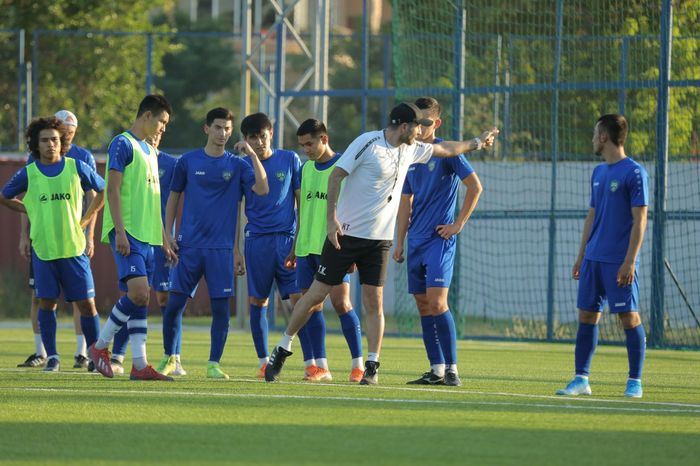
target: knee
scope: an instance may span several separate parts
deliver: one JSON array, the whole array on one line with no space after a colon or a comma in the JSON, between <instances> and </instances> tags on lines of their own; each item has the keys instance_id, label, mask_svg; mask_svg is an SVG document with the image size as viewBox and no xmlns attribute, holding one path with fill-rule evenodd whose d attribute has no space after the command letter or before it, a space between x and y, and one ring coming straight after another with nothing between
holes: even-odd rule
<instances>
[{"instance_id":1,"label":"knee","mask_svg":"<svg viewBox=\"0 0 700 466\"><path fill-rule=\"evenodd\" d=\"M439 300L432 300L426 304L428 316L429 315L437 316L443 313L448 309L447 304Z\"/></svg>"},{"instance_id":2,"label":"knee","mask_svg":"<svg viewBox=\"0 0 700 466\"><path fill-rule=\"evenodd\" d=\"M169 293L165 292L156 292L156 296L158 305L159 307L163 307L167 305L168 300L169 296Z\"/></svg>"},{"instance_id":3,"label":"knee","mask_svg":"<svg viewBox=\"0 0 700 466\"><path fill-rule=\"evenodd\" d=\"M86 317L91 317L97 315L97 314L93 299L87 299L85 300L77 301L76 304L78 310L81 316Z\"/></svg>"},{"instance_id":4,"label":"knee","mask_svg":"<svg viewBox=\"0 0 700 466\"><path fill-rule=\"evenodd\" d=\"M149 302L150 295L147 291L139 290L134 290L127 293L128 297L133 303L135 305L139 307L143 307L148 306Z\"/></svg>"},{"instance_id":5,"label":"knee","mask_svg":"<svg viewBox=\"0 0 700 466\"><path fill-rule=\"evenodd\" d=\"M264 307L268 305L269 299L267 298L260 298L252 297L253 296L249 297L249 304L260 307Z\"/></svg>"},{"instance_id":6,"label":"knee","mask_svg":"<svg viewBox=\"0 0 700 466\"><path fill-rule=\"evenodd\" d=\"M628 312L619 314L619 318L624 329L632 329L642 324L640 314L636 312Z\"/></svg>"},{"instance_id":7,"label":"knee","mask_svg":"<svg viewBox=\"0 0 700 466\"><path fill-rule=\"evenodd\" d=\"M342 315L348 312L353 308L350 302L347 298L343 297L344 298L331 298L332 305L336 311L337 315Z\"/></svg>"}]
</instances>

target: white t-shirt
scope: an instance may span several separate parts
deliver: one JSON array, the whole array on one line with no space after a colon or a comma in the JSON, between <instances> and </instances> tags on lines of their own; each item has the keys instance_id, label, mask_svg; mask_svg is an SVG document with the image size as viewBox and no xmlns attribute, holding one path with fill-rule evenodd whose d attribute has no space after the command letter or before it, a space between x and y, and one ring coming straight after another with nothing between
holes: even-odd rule
<instances>
[{"instance_id":1,"label":"white t-shirt","mask_svg":"<svg viewBox=\"0 0 700 466\"><path fill-rule=\"evenodd\" d=\"M343 233L355 237L376 240L393 240L394 228L403 186L409 166L415 163L425 163L432 157L433 145L416 141L411 145L402 144L398 147L391 146L387 141L382 130L365 133L356 138L345 151L335 166L349 173L342 188L337 209L337 217L343 229Z\"/></svg>"}]
</instances>

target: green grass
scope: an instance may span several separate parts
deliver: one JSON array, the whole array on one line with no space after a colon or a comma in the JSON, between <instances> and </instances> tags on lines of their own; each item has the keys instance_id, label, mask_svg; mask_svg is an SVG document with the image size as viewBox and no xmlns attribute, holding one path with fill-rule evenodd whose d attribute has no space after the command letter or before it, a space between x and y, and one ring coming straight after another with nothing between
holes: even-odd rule
<instances>
[{"instance_id":1,"label":"green grass","mask_svg":"<svg viewBox=\"0 0 700 466\"><path fill-rule=\"evenodd\" d=\"M33 369L15 369L33 348L30 329L0 329L0 464L272 464L277 465L300 464L456 464L495 465L696 464L700 455L700 352L648 350L644 380L645 396L640 402L622 399L628 361L623 347L600 346L593 363L593 398L569 399L550 396L571 377L572 345L468 341L459 341L460 371L465 386L416 389L404 384L425 370L427 364L421 340L385 338L379 387L363 387L345 382L349 371L349 355L341 335L328 336L329 359L336 382L321 385L301 382L302 365L298 343L282 374L283 383L269 384L255 380L257 362L249 333L232 332L221 366L232 379L213 383L204 377L209 346L207 331L191 329L184 334L183 364L190 374L173 383L133 382L122 376L112 380L69 368L74 343L71 329L59 329L59 351L63 352L64 369L56 375ZM149 351L154 364L160 355L160 331L150 332Z\"/></svg>"}]
</instances>

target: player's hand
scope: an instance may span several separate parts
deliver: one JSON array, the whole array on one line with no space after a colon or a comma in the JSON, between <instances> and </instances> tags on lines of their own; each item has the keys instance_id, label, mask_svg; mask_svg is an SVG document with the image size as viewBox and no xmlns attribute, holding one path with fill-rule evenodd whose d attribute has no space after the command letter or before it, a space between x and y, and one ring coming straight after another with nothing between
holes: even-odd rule
<instances>
[{"instance_id":1,"label":"player's hand","mask_svg":"<svg viewBox=\"0 0 700 466\"><path fill-rule=\"evenodd\" d=\"M246 271L245 264L245 260L243 256L238 249L234 249L234 272L236 276L240 276L245 275Z\"/></svg>"},{"instance_id":2,"label":"player's hand","mask_svg":"<svg viewBox=\"0 0 700 466\"><path fill-rule=\"evenodd\" d=\"M572 268L572 278L575 280L579 280L580 276L580 271L582 260L578 258Z\"/></svg>"},{"instance_id":3,"label":"player's hand","mask_svg":"<svg viewBox=\"0 0 700 466\"><path fill-rule=\"evenodd\" d=\"M327 237L331 244L338 250L342 249L339 242L339 238L343 235L342 228L340 224L336 218L333 222L328 222L327 231Z\"/></svg>"},{"instance_id":4,"label":"player's hand","mask_svg":"<svg viewBox=\"0 0 700 466\"><path fill-rule=\"evenodd\" d=\"M89 224L95 214L94 214L90 216L83 216L80 221L80 228L84 230Z\"/></svg>"},{"instance_id":5,"label":"player's hand","mask_svg":"<svg viewBox=\"0 0 700 466\"><path fill-rule=\"evenodd\" d=\"M115 236L115 240L116 248L117 252L124 256L130 256L130 245L127 238L126 233L123 229L122 231L116 231Z\"/></svg>"},{"instance_id":6,"label":"player's hand","mask_svg":"<svg viewBox=\"0 0 700 466\"><path fill-rule=\"evenodd\" d=\"M439 225L435 228L439 236L446 240L460 233L462 229L462 227L456 224L448 224L444 225Z\"/></svg>"},{"instance_id":7,"label":"player's hand","mask_svg":"<svg viewBox=\"0 0 700 466\"><path fill-rule=\"evenodd\" d=\"M19 243L19 251L22 257L28 260L32 259L31 258L31 241L28 236L21 235Z\"/></svg>"},{"instance_id":8,"label":"player's hand","mask_svg":"<svg viewBox=\"0 0 700 466\"><path fill-rule=\"evenodd\" d=\"M89 259L93 257L95 248L94 243L94 239L92 238L86 238L86 244L85 253Z\"/></svg>"},{"instance_id":9,"label":"player's hand","mask_svg":"<svg viewBox=\"0 0 700 466\"><path fill-rule=\"evenodd\" d=\"M252 148L246 141L242 140L235 143L233 148L235 152L242 154L246 154L252 157L253 156L257 156Z\"/></svg>"},{"instance_id":10,"label":"player's hand","mask_svg":"<svg viewBox=\"0 0 700 466\"><path fill-rule=\"evenodd\" d=\"M296 268L296 256L294 251L292 250L287 256L284 261L284 267L288 269L292 269Z\"/></svg>"},{"instance_id":11,"label":"player's hand","mask_svg":"<svg viewBox=\"0 0 700 466\"><path fill-rule=\"evenodd\" d=\"M633 283L635 270L635 266L634 262L630 263L624 262L618 271L617 276L617 283L618 287L628 287Z\"/></svg>"},{"instance_id":12,"label":"player's hand","mask_svg":"<svg viewBox=\"0 0 700 466\"><path fill-rule=\"evenodd\" d=\"M168 241L164 241L162 247L163 253L166 259L166 261L172 268L176 265L179 259L176 251Z\"/></svg>"},{"instance_id":13,"label":"player's hand","mask_svg":"<svg viewBox=\"0 0 700 466\"><path fill-rule=\"evenodd\" d=\"M488 148L492 146L496 137L497 137L500 131L495 126L493 128L482 133L479 138L482 142L483 148Z\"/></svg>"},{"instance_id":14,"label":"player's hand","mask_svg":"<svg viewBox=\"0 0 700 466\"><path fill-rule=\"evenodd\" d=\"M401 263L403 263L405 259L403 254L404 248L403 244L397 243L394 250L393 254L393 258L396 262Z\"/></svg>"}]
</instances>

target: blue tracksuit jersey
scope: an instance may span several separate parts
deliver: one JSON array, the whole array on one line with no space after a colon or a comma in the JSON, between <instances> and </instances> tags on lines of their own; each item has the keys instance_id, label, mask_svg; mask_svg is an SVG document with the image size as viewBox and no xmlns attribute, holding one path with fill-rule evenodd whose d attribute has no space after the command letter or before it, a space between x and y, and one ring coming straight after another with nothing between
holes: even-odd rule
<instances>
[{"instance_id":1,"label":"blue tracksuit jersey","mask_svg":"<svg viewBox=\"0 0 700 466\"><path fill-rule=\"evenodd\" d=\"M228 152L219 157L210 157L202 148L182 155L175 166L170 187L170 191L184 193L185 197L181 224L177 239L180 245L195 248L233 248L236 230L238 207L244 192L251 191L255 181L255 175L251 165L245 163L243 159Z\"/></svg>"},{"instance_id":2,"label":"blue tracksuit jersey","mask_svg":"<svg viewBox=\"0 0 700 466\"><path fill-rule=\"evenodd\" d=\"M645 169L631 158L626 158L610 165L604 163L595 167L591 179L591 192L590 207L595 209L595 215L591 233L586 246L585 259L602 262L613 263L623 263L628 248L633 220L631 208L648 205L649 198L648 187L648 177Z\"/></svg>"},{"instance_id":3,"label":"blue tracksuit jersey","mask_svg":"<svg viewBox=\"0 0 700 466\"><path fill-rule=\"evenodd\" d=\"M94 170L80 160L76 160L76 168L81 181L81 185L84 191L94 190L101 193L105 187L104 179ZM3 188L2 193L5 198L11 199L26 191L28 187L28 179L26 165L18 171ZM38 159L33 159L37 167L41 173L48 177L58 176L61 173L65 165L65 160L63 157L60 162L48 165L42 164Z\"/></svg>"},{"instance_id":4,"label":"blue tracksuit jersey","mask_svg":"<svg viewBox=\"0 0 700 466\"><path fill-rule=\"evenodd\" d=\"M408 232L410 238L414 239L427 238L438 236L435 229L439 225L454 223L456 200L460 181L475 172L463 154L457 157L443 158L433 157L425 164L413 164L409 168L402 192L404 194L413 194L413 199L411 221Z\"/></svg>"},{"instance_id":5,"label":"blue tracksuit jersey","mask_svg":"<svg viewBox=\"0 0 700 466\"><path fill-rule=\"evenodd\" d=\"M166 207L175 165L178 159L171 155L161 151L158 151L158 167L160 187L161 197L161 213L163 224L165 224L165 215Z\"/></svg>"},{"instance_id":6,"label":"blue tracksuit jersey","mask_svg":"<svg viewBox=\"0 0 700 466\"><path fill-rule=\"evenodd\" d=\"M245 210L248 221L246 228L246 233L259 234L282 232L293 234L296 228L295 197L295 191L300 190L300 181L301 163L297 154L292 151L274 149L271 157L261 162L267 176L269 187L269 193L264 196L259 196L252 191L252 185L245 188L246 203ZM242 158L252 170L252 162L249 157Z\"/></svg>"}]
</instances>

